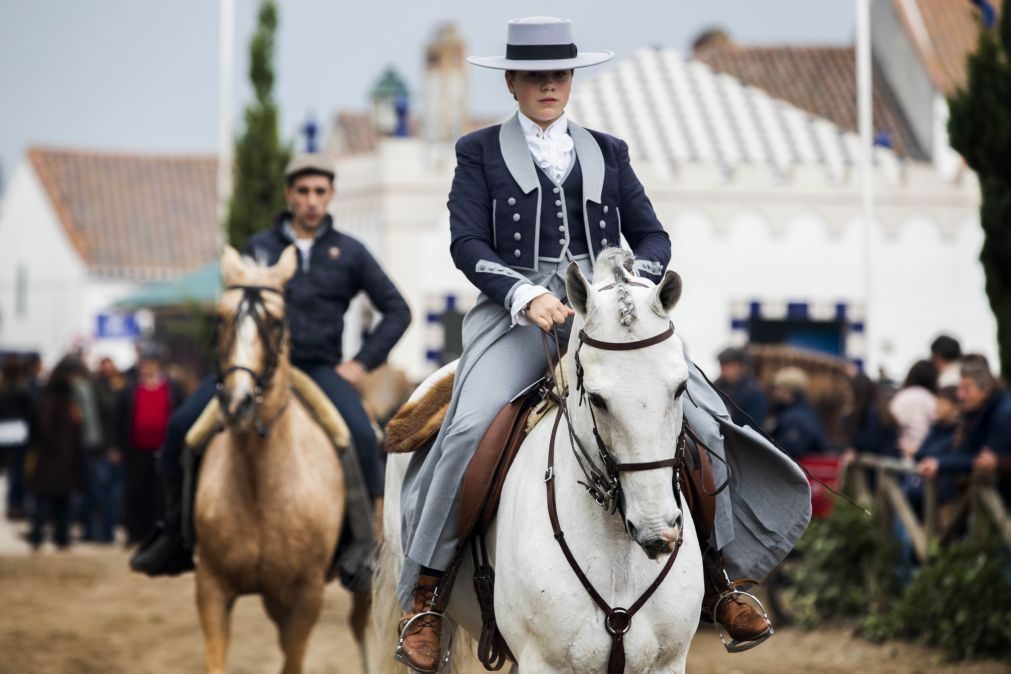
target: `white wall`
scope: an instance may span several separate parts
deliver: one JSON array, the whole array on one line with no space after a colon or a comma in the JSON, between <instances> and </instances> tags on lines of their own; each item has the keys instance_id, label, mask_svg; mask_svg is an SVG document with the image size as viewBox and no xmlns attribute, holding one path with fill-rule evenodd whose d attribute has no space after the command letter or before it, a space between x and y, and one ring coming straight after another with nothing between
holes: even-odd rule
<instances>
[{"instance_id":1,"label":"white wall","mask_svg":"<svg viewBox=\"0 0 1011 674\"><path fill-rule=\"evenodd\" d=\"M831 304L842 302L861 311L866 308L865 265L855 175L835 186L796 175L793 183L773 186L757 171L720 186L708 183L704 173L694 176L685 172L678 181L640 173L662 222L671 234L673 251L671 267L682 275L686 289L674 317L695 358L706 368L716 370L716 354L731 341L730 328L735 306L745 302ZM977 216L978 192L969 181L960 185L944 181L927 165L907 166L900 182L892 184L879 176L876 201L878 221L873 229L870 313L867 322L872 342L864 345L863 356L874 373L880 364L893 377L902 378L914 360L927 356L930 343L941 331L957 336L967 350L983 352L996 363L995 324L984 293L982 268L977 259L982 238Z\"/></svg>"},{"instance_id":2,"label":"white wall","mask_svg":"<svg viewBox=\"0 0 1011 674\"><path fill-rule=\"evenodd\" d=\"M81 258L70 242L30 162L25 158L18 166L6 193L0 221L0 349L39 350L48 368L72 346L91 344L96 314L124 295L135 291L138 285L130 282L96 280L90 277ZM26 269L27 300L24 313L20 315L15 304L18 268Z\"/></svg>"},{"instance_id":3,"label":"white wall","mask_svg":"<svg viewBox=\"0 0 1011 674\"><path fill-rule=\"evenodd\" d=\"M715 370L715 355L730 342L734 308L744 302L785 303L791 301L830 305L841 302L861 311L865 304L863 248L859 217L860 205L856 172L833 178L818 166L799 168L785 182L763 166L739 168L729 180L713 167L697 164L682 166L675 177L641 162L635 164L661 220L672 236L672 267L682 275L686 289L674 318L692 353L707 370ZM871 315L872 340L863 353L872 368L883 365L891 376L902 377L912 362L925 355L933 338L942 330L958 336L966 349L996 354L994 323L983 292L982 271L977 259L981 238L977 217L978 193L970 174L959 184L943 180L928 164L906 165L898 173L878 174L876 203L879 222L874 228ZM417 379L431 370L424 353L434 337L424 318L434 300L451 293L468 303L478 293L452 264L446 199L453 172L451 157L429 155L425 143L412 139L385 140L376 154L342 159L335 210L338 226L365 240L405 296L415 316L411 328L391 354L391 361ZM348 339L355 340L357 330L349 330Z\"/></svg>"}]
</instances>

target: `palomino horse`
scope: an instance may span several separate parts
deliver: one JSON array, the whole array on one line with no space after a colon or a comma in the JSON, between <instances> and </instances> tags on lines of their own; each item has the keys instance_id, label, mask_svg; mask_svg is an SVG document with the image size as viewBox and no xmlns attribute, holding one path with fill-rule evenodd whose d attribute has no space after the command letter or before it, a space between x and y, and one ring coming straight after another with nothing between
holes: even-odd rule
<instances>
[{"instance_id":1,"label":"palomino horse","mask_svg":"<svg viewBox=\"0 0 1011 674\"><path fill-rule=\"evenodd\" d=\"M330 440L291 391L283 289L298 267L295 249L289 246L274 267L264 267L244 260L229 246L220 262L226 286L219 303L219 402L227 427L207 445L198 483L194 515L197 538L197 601L206 643L205 672L224 672L232 607L238 595L260 594L267 613L278 628L285 674L300 673L310 633L320 614L329 566L343 519L344 499L342 470Z\"/></svg>"},{"instance_id":2,"label":"palomino horse","mask_svg":"<svg viewBox=\"0 0 1011 674\"><path fill-rule=\"evenodd\" d=\"M544 418L527 437L506 480L496 523L488 537L495 574L494 608L499 627L521 672L683 672L688 649L698 624L703 593L702 561L691 513L677 502L675 465L681 431L688 369L681 342L668 315L680 297L681 280L670 271L658 286L626 273L631 261L610 253L598 261L592 286L574 264L567 273L567 294L576 312L568 349L568 395L562 409ZM395 454L388 460L384 546L377 579L374 612L378 637L386 640L386 654L379 663L392 669L398 607L388 605L402 563L399 494L409 455ZM470 581L472 569L467 554L448 612L467 633L477 638L481 623ZM589 495L584 485L588 472L599 477L596 495ZM573 560L569 562L554 533L560 528ZM577 575L583 574L598 596L592 598ZM548 503L555 503L557 526L552 524Z\"/></svg>"}]
</instances>

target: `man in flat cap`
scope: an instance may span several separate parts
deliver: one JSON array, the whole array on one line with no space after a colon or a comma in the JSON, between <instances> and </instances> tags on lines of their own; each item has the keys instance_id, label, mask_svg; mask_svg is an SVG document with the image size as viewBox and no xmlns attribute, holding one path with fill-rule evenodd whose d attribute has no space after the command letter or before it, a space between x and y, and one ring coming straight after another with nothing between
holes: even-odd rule
<instances>
[{"instance_id":1,"label":"man in flat cap","mask_svg":"<svg viewBox=\"0 0 1011 674\"><path fill-rule=\"evenodd\" d=\"M244 247L244 254L266 264L274 265L288 245L296 246L300 266L285 288L291 364L307 373L330 399L347 422L356 451L340 453L347 486L348 525L353 541L343 544L334 569L351 590L364 591L371 580L371 554L375 540L371 516L362 517L362 510L371 513L371 502L382 497L384 476L376 437L357 390L368 371L381 365L410 323L410 309L399 291L362 243L336 228L327 208L334 195L335 170L332 163L319 154L300 154L293 158L285 170L287 210L277 217L273 226L254 235ZM133 569L153 576L178 574L193 568L192 551L186 548L181 532L181 513L183 473L180 462L186 433L215 394L215 378L207 378L171 418L161 458L165 512L156 534L143 544L130 562ZM362 290L382 316L352 359L342 358L343 318L352 298Z\"/></svg>"}]
</instances>

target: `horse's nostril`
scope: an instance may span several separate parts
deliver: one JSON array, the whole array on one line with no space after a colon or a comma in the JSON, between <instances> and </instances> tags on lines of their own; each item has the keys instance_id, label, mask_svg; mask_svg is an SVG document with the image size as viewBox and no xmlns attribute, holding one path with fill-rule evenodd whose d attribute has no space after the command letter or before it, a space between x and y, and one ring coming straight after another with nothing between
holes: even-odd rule
<instances>
[{"instance_id":1,"label":"horse's nostril","mask_svg":"<svg viewBox=\"0 0 1011 674\"><path fill-rule=\"evenodd\" d=\"M626 527L629 534L633 539L637 539L638 531L635 525L630 521L626 519Z\"/></svg>"},{"instance_id":2,"label":"horse's nostril","mask_svg":"<svg viewBox=\"0 0 1011 674\"><path fill-rule=\"evenodd\" d=\"M670 551L671 547L670 543L660 538L655 538L641 545L649 559L656 559L659 555Z\"/></svg>"}]
</instances>

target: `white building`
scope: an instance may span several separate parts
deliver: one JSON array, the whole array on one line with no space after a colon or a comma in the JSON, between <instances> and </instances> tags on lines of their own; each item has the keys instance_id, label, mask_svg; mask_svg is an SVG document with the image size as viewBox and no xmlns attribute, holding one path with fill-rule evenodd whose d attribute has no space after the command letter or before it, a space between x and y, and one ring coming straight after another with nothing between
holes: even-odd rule
<instances>
[{"instance_id":1,"label":"white building","mask_svg":"<svg viewBox=\"0 0 1011 674\"><path fill-rule=\"evenodd\" d=\"M962 164L961 157L951 148L947 130L949 110L946 98L967 83L966 55L975 49L983 16L978 5L986 5L990 11L1002 5L999 0L987 0L981 3L946 0L878 0L872 4L872 46L874 61L894 92L920 145L939 170L950 177Z\"/></svg>"},{"instance_id":2,"label":"white building","mask_svg":"<svg viewBox=\"0 0 1011 674\"><path fill-rule=\"evenodd\" d=\"M696 360L712 369L717 351L733 341L781 341L835 352L901 378L913 360L925 356L931 340L942 330L959 337L967 348L995 357L994 323L984 295L982 270L977 260L981 237L977 214L978 191L972 174L965 172L946 177L929 163L903 160L887 149L877 149L875 175L877 221L871 229L870 271L863 241L856 163L858 138L841 128L669 50L646 49L605 69L577 77L568 113L583 125L615 134L628 141L634 166L673 242L672 267L684 277L685 293L674 317ZM446 309L466 309L477 294L450 260L446 199L452 175L452 158L418 138L379 138L369 150L339 158L339 191L334 207L337 224L366 241L408 298L416 321L390 358L417 379L432 368L452 331L442 329Z\"/></svg>"},{"instance_id":3,"label":"white building","mask_svg":"<svg viewBox=\"0 0 1011 674\"><path fill-rule=\"evenodd\" d=\"M98 340L98 320L117 299L136 292L151 283L175 278L217 259L220 239L217 225L215 182L216 160L212 157L134 155L36 148L29 150L14 173L6 192L0 220L0 349L38 351L49 366L70 348L83 348L113 356L122 364L132 361L133 351L131 338ZM135 326L127 325L118 330L106 323L105 334L130 334Z\"/></svg>"}]
</instances>

